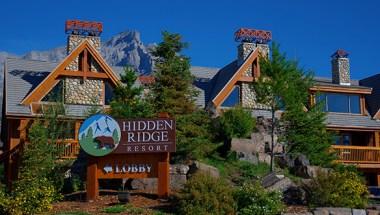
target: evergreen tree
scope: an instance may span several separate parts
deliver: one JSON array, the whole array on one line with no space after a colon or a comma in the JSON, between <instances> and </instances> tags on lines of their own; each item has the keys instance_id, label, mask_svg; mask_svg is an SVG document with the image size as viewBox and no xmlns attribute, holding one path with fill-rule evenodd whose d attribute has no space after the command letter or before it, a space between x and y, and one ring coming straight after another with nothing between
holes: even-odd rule
<instances>
[{"instance_id":1,"label":"evergreen tree","mask_svg":"<svg viewBox=\"0 0 380 215\"><path fill-rule=\"evenodd\" d=\"M153 52L154 57L156 57L155 70L154 77L155 75L155 82L152 88L152 103L154 105L156 112L166 112L173 116L178 115L191 113L195 109L194 100L195 91L192 87L193 77L190 71L190 62L189 58L181 54L181 51L189 45L183 42L181 36L178 34L174 34L164 31L162 34L163 40L155 49Z\"/></svg>"},{"instance_id":2,"label":"evergreen tree","mask_svg":"<svg viewBox=\"0 0 380 215\"><path fill-rule=\"evenodd\" d=\"M131 67L128 66L124 68L124 72L121 76L121 83L114 90L114 95L110 105L111 105L111 115L116 117L125 118L129 118L150 117L152 114L152 110L151 105L142 98L143 88L135 85L136 79L137 81L137 76L135 70Z\"/></svg>"},{"instance_id":3,"label":"evergreen tree","mask_svg":"<svg viewBox=\"0 0 380 215\"><path fill-rule=\"evenodd\" d=\"M265 104L272 113L271 134L272 138L271 153L271 169L273 172L273 150L275 146L274 135L279 135L281 140L285 142L289 145L288 152L293 153L303 153L313 162L316 157L323 156L330 157L327 153L331 142L330 134L326 130L324 122L325 115L318 107L311 107L307 110L309 100L308 90L313 84L313 74L299 69L296 61L288 60L284 54L280 53L278 44L273 43L272 48L272 53L270 58L261 58L260 64L261 74L258 82L252 85L257 94L257 98L258 102ZM283 110L284 114L280 121L276 119L275 114L278 110Z\"/></svg>"}]
</instances>

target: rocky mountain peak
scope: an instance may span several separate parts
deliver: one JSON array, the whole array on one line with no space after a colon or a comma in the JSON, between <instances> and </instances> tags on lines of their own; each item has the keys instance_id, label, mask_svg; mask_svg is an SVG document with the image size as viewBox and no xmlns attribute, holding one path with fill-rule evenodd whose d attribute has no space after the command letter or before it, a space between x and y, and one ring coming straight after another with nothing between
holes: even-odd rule
<instances>
[{"instance_id":1,"label":"rocky mountain peak","mask_svg":"<svg viewBox=\"0 0 380 215\"><path fill-rule=\"evenodd\" d=\"M102 44L101 51L103 57L109 65L114 66L124 66L129 65L134 67L139 73L144 74L148 74L152 72L153 60L149 50L153 46L151 45L145 46L141 40L140 33L137 31L132 30L128 30L115 35L111 38L109 40L105 40ZM42 51L31 51L21 56L17 56L10 54L6 52L0 52L0 67L1 69L4 62L7 57L19 57L24 59L45 61L56 62L60 61L66 57L66 46L61 46L50 50Z\"/></svg>"}]
</instances>

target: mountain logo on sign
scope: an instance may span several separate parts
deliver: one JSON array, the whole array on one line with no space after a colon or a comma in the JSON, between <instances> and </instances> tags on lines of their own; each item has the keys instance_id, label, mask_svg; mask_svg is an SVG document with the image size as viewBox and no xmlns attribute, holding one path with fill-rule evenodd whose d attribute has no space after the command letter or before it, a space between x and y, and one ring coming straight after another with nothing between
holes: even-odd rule
<instances>
[{"instance_id":1,"label":"mountain logo on sign","mask_svg":"<svg viewBox=\"0 0 380 215\"><path fill-rule=\"evenodd\" d=\"M84 151L90 155L95 156L104 156L111 153L115 149L116 149L120 141L121 137L121 133L119 125L113 118L107 115L101 114L97 114L90 117L84 121L79 130L79 142L81 147Z\"/></svg>"}]
</instances>

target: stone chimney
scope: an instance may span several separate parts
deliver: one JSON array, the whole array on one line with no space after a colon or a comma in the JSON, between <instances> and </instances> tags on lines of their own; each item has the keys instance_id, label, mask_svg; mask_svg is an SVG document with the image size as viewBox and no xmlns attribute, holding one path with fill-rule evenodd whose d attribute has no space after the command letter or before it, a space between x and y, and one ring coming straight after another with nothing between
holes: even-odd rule
<instances>
[{"instance_id":1,"label":"stone chimney","mask_svg":"<svg viewBox=\"0 0 380 215\"><path fill-rule=\"evenodd\" d=\"M269 53L269 47L268 43L272 39L271 32L269 31L260 30L252 29L242 28L235 32L235 41L240 42L238 46L238 54L237 59L239 67L255 49L258 48L261 55L267 57L268 57Z\"/></svg>"},{"instance_id":2,"label":"stone chimney","mask_svg":"<svg viewBox=\"0 0 380 215\"><path fill-rule=\"evenodd\" d=\"M100 105L104 105L104 81L99 79L87 79L71 77L64 77L64 84L65 88L64 92L65 104ZM86 40L100 53L100 35L102 31L102 24L98 22L93 22L73 20L66 21L65 31L68 35L67 40L67 54L69 54L81 43ZM87 55L88 65L88 69L93 72L97 72L101 71L101 68L93 58ZM79 71L81 68L79 64L79 59L85 56L80 55L70 63L66 68L66 70L73 71Z\"/></svg>"},{"instance_id":3,"label":"stone chimney","mask_svg":"<svg viewBox=\"0 0 380 215\"><path fill-rule=\"evenodd\" d=\"M331 57L332 71L332 83L336 84L345 85L349 86L351 84L350 79L350 66L349 59L348 57L349 53L342 49L338 49Z\"/></svg>"},{"instance_id":4,"label":"stone chimney","mask_svg":"<svg viewBox=\"0 0 380 215\"><path fill-rule=\"evenodd\" d=\"M67 20L69 21L66 21L65 31L67 35L68 33L67 44L67 54L71 53L83 40L88 40L91 45L98 51L100 52L101 45L100 40L100 35L102 31L102 24L98 22L81 21L77 20Z\"/></svg>"}]
</instances>

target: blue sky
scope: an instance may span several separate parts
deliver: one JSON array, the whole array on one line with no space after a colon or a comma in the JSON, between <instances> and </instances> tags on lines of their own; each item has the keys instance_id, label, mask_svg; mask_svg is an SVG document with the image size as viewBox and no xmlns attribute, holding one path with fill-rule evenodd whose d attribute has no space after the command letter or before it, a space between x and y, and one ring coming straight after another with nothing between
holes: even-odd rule
<instances>
[{"instance_id":1,"label":"blue sky","mask_svg":"<svg viewBox=\"0 0 380 215\"><path fill-rule=\"evenodd\" d=\"M143 42L148 43L159 42L161 38L160 31L165 30L182 34L185 40L191 44L189 48L185 53L192 58L192 65L217 67L221 67L236 58L236 43L233 38L233 34L238 28L243 27L271 30L273 35L273 39L281 45L281 49L286 52L289 58L298 60L302 67L313 70L317 76L330 76L330 56L337 48L343 48L350 53L352 78L358 79L380 73L379 49L380 45L380 1L355 0L337 1L320 0L316 1L296 0L271 1L241 0L228 1L224 0L215 1L197 0L188 1L182 0L122 1L110 0L106 1L68 0L63 1L33 0L22 1L12 0L2 0L0 12L0 51L5 51L17 54L21 54L31 50L44 50L64 45L66 41L66 37L64 33L64 23L66 19L94 20L103 22L104 30L102 37L104 41L119 32L129 29L140 31Z\"/></svg>"}]
</instances>

